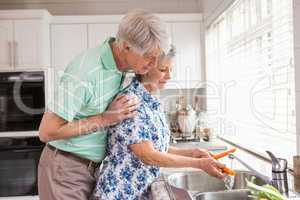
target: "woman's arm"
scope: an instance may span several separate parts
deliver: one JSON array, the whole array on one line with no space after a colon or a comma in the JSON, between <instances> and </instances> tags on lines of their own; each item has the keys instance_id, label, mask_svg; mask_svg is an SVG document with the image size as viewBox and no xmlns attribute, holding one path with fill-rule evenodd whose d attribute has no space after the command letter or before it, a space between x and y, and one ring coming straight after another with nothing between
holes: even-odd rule
<instances>
[{"instance_id":1,"label":"woman's arm","mask_svg":"<svg viewBox=\"0 0 300 200\"><path fill-rule=\"evenodd\" d=\"M152 141L145 141L140 143L136 144L129 145L130 148L137 157L142 160L142 162L148 165L152 165L162 167L175 167L173 168L189 167L201 169L213 176L218 178L222 178L225 176L221 173L221 169L226 166L211 158L195 158L179 155L168 153L163 153L158 151L154 149Z\"/></svg>"},{"instance_id":2,"label":"woman's arm","mask_svg":"<svg viewBox=\"0 0 300 200\"><path fill-rule=\"evenodd\" d=\"M211 156L208 151L200 148L179 148L170 146L168 150L168 153L178 155L189 157L198 158L207 158L211 157Z\"/></svg>"}]
</instances>

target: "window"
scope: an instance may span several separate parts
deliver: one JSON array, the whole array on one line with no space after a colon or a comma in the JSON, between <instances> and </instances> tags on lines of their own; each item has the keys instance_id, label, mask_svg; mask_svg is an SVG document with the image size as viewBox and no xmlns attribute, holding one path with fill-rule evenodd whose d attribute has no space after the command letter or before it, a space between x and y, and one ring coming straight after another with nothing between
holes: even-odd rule
<instances>
[{"instance_id":1,"label":"window","mask_svg":"<svg viewBox=\"0 0 300 200\"><path fill-rule=\"evenodd\" d=\"M288 158L290 162L293 155L296 155L296 130L295 107L295 83L294 79L293 50L292 0L237 0L206 29L206 62L208 86L207 91L207 110L216 133L220 136L237 143L258 153L263 153L267 150L274 152L276 156Z\"/></svg>"}]
</instances>

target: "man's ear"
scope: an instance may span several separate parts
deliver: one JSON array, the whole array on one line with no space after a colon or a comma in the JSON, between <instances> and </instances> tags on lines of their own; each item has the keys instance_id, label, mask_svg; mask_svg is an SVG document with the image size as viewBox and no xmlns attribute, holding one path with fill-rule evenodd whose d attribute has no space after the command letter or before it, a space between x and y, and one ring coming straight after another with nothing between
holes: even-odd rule
<instances>
[{"instance_id":1,"label":"man's ear","mask_svg":"<svg viewBox=\"0 0 300 200\"><path fill-rule=\"evenodd\" d=\"M123 47L124 51L128 51L126 52L130 51L130 47L128 43L129 42L124 41L123 43Z\"/></svg>"}]
</instances>

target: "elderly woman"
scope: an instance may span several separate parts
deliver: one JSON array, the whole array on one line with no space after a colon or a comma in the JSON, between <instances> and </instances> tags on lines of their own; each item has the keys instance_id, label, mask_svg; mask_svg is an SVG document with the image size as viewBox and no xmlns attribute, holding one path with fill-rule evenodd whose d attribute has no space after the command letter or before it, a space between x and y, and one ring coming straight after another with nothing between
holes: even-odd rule
<instances>
[{"instance_id":1,"label":"elderly woman","mask_svg":"<svg viewBox=\"0 0 300 200\"><path fill-rule=\"evenodd\" d=\"M138 114L135 118L125 120L118 124L108 128L109 139L108 154L103 163L103 167L100 173L96 187L95 195L96 199L107 200L130 200L147 199L149 194L148 189L153 180L159 176L159 167L190 167L202 169L212 175L220 178L224 177L220 171L224 166L211 158L207 152L200 149L186 149L168 148L170 134L168 126L160 104L159 100L151 94L157 90L163 88L166 83L170 78L171 63L174 56L174 49L171 49L167 55L160 58L157 67L152 68L147 74L135 78L132 82L122 93L138 98L141 104L137 110Z\"/></svg>"}]
</instances>

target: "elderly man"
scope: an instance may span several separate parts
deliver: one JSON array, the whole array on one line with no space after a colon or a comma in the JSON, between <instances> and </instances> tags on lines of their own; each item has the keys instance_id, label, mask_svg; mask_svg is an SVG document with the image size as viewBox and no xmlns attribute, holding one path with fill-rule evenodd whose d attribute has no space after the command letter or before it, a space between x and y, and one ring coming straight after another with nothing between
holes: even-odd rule
<instances>
[{"instance_id":1,"label":"elderly man","mask_svg":"<svg viewBox=\"0 0 300 200\"><path fill-rule=\"evenodd\" d=\"M120 91L125 72L131 70L138 74L145 74L155 64L158 57L167 44L167 36L165 26L157 16L142 10L137 10L127 14L120 23L116 38L109 38L100 45L81 54L71 61L60 80L55 95L55 99L44 114L39 131L40 140L47 142L40 160L38 177L39 195L41 200L88 200L95 184L94 172L105 156L105 151L107 143L107 134L102 128L119 122L125 119L135 116L135 110L138 105L138 101L130 96L122 96L114 100L115 95Z\"/></svg>"}]
</instances>

